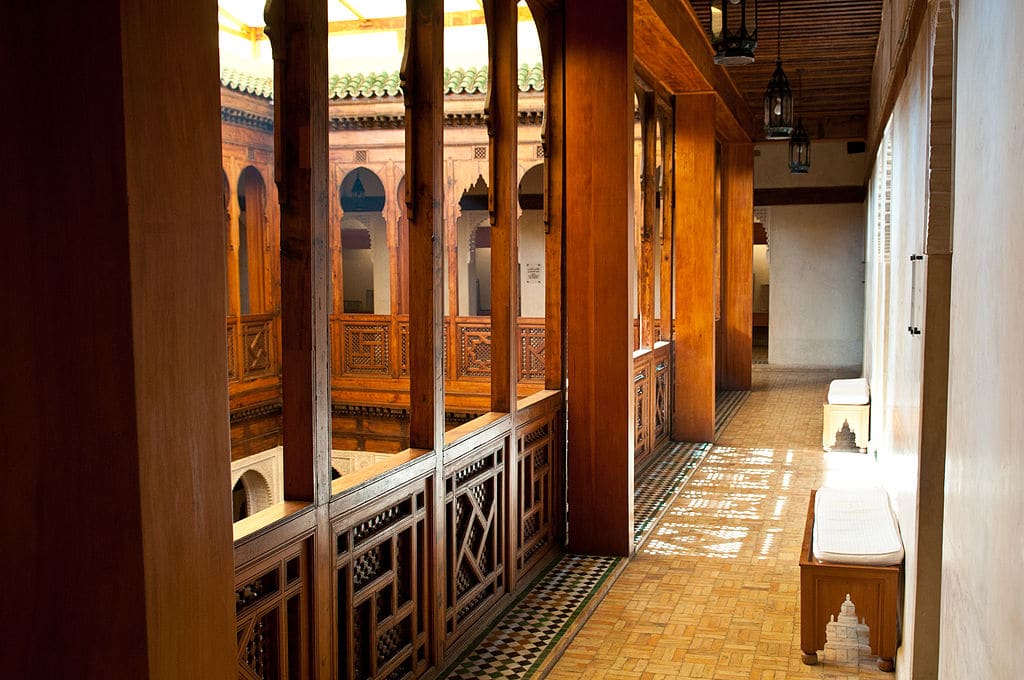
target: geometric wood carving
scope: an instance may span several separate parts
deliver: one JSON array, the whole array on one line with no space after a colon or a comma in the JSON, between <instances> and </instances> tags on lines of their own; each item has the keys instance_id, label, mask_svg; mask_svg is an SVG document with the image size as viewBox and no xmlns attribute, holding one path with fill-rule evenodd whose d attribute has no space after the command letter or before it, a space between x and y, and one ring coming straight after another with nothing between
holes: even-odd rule
<instances>
[{"instance_id":1,"label":"geometric wood carving","mask_svg":"<svg viewBox=\"0 0 1024 680\"><path fill-rule=\"evenodd\" d=\"M543 326L531 326L519 325L520 348L519 381L543 381L545 376L545 330Z\"/></svg>"},{"instance_id":2,"label":"geometric wood carving","mask_svg":"<svg viewBox=\"0 0 1024 680\"><path fill-rule=\"evenodd\" d=\"M430 609L428 605L429 543L431 532L427 524L427 494L422 481L411 485L353 526L335 528L337 581L338 667L339 677L354 680L417 677L429 667Z\"/></svg>"},{"instance_id":3,"label":"geometric wood carving","mask_svg":"<svg viewBox=\"0 0 1024 680\"><path fill-rule=\"evenodd\" d=\"M234 382L238 380L239 372L236 351L237 340L236 336L237 328L237 324L233 319L227 323L226 331L227 329L227 356L228 376L229 382Z\"/></svg>"},{"instance_id":4,"label":"geometric wood carving","mask_svg":"<svg viewBox=\"0 0 1024 680\"><path fill-rule=\"evenodd\" d=\"M481 325L465 326L460 324L458 328L459 346L459 362L457 375L461 378L466 377L489 378L491 371L491 329L489 325Z\"/></svg>"},{"instance_id":5,"label":"geometric wood carving","mask_svg":"<svg viewBox=\"0 0 1024 680\"><path fill-rule=\"evenodd\" d=\"M634 374L635 422L635 436L634 465L638 464L651 452L651 432L648 412L650 384L649 371L649 363L645 362Z\"/></svg>"},{"instance_id":6,"label":"geometric wood carving","mask_svg":"<svg viewBox=\"0 0 1024 680\"><path fill-rule=\"evenodd\" d=\"M669 409L670 387L669 381L670 375L670 366L668 358L659 360L654 359L655 390L653 408L653 436L655 448L669 436Z\"/></svg>"},{"instance_id":7,"label":"geometric wood carving","mask_svg":"<svg viewBox=\"0 0 1024 680\"><path fill-rule=\"evenodd\" d=\"M273 336L272 332L273 326L272 319L247 320L243 317L241 336L242 352L241 360L244 379L251 379L272 374L273 370L272 358Z\"/></svg>"},{"instance_id":8,"label":"geometric wood carving","mask_svg":"<svg viewBox=\"0 0 1024 680\"><path fill-rule=\"evenodd\" d=\"M306 541L300 541L269 555L236 575L237 670L239 678L245 680L266 680L286 677L299 678L308 675L309 624L308 591L308 550Z\"/></svg>"},{"instance_id":9,"label":"geometric wood carving","mask_svg":"<svg viewBox=\"0 0 1024 680\"><path fill-rule=\"evenodd\" d=\"M390 375L390 356L389 325L385 323L355 323L346 321L342 326L344 335L342 357L345 374L382 375Z\"/></svg>"},{"instance_id":10,"label":"geometric wood carving","mask_svg":"<svg viewBox=\"0 0 1024 680\"><path fill-rule=\"evenodd\" d=\"M556 446L556 413L546 418L532 422L518 430L518 533L516 559L516 574L523 575L542 560L552 549L556 548L554 515L556 487L553 477Z\"/></svg>"},{"instance_id":11,"label":"geometric wood carving","mask_svg":"<svg viewBox=\"0 0 1024 680\"><path fill-rule=\"evenodd\" d=\"M505 446L504 440L489 443L459 459L457 468L445 475L446 563L445 613L446 627L446 647L450 647L472 622L489 609L490 605L504 594L505 544L504 537L504 476Z\"/></svg>"}]
</instances>

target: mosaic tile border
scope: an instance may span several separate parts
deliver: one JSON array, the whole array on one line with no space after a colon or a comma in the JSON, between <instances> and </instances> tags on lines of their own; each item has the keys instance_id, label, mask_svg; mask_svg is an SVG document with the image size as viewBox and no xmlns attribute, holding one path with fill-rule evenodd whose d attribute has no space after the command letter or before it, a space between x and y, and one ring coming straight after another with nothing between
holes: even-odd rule
<instances>
[{"instance_id":1,"label":"mosaic tile border","mask_svg":"<svg viewBox=\"0 0 1024 680\"><path fill-rule=\"evenodd\" d=\"M565 555L535 581L527 592L508 608L498 622L473 649L463 656L446 677L450 680L474 680L478 678L530 678L549 656L554 648L584 611L618 564L625 559L620 557Z\"/></svg>"}]
</instances>

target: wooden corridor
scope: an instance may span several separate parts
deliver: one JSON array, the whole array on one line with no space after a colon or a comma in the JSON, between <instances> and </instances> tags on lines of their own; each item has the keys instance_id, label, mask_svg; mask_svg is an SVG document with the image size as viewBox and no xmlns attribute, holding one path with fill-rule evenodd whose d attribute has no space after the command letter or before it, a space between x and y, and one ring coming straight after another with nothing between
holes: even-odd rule
<instances>
[{"instance_id":1,"label":"wooden corridor","mask_svg":"<svg viewBox=\"0 0 1024 680\"><path fill-rule=\"evenodd\" d=\"M809 491L825 483L830 474L852 475L870 461L861 454L823 453L820 448L821 403L829 380L850 375L839 371L798 371L753 367L753 391L688 484L684 488L547 677L555 680L640 678L646 680L674 678L703 678L729 680L791 680L796 678L859 679L894 678L876 669L873 659L863 658L859 667L805 666L799 661L799 554Z\"/></svg>"}]
</instances>

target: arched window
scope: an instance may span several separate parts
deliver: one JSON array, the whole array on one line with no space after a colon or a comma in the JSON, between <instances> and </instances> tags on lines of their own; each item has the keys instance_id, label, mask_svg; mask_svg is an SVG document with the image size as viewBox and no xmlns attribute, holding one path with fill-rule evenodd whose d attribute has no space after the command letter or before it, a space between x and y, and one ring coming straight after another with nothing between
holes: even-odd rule
<instances>
[{"instance_id":1,"label":"arched window","mask_svg":"<svg viewBox=\"0 0 1024 680\"><path fill-rule=\"evenodd\" d=\"M365 167L358 167L344 176L339 189L341 207L343 212L341 222L342 284L345 313L389 314L391 309L390 254L387 244L387 227L383 213L385 202L384 185L377 174Z\"/></svg>"},{"instance_id":2,"label":"arched window","mask_svg":"<svg viewBox=\"0 0 1024 680\"><path fill-rule=\"evenodd\" d=\"M267 238L266 185L260 172L254 166L248 166L242 172L239 179L237 193L239 212L239 236L238 257L240 300L240 313L244 315L266 311L269 306L268 299L269 263L265 255L267 247Z\"/></svg>"},{"instance_id":3,"label":"arched window","mask_svg":"<svg viewBox=\"0 0 1024 680\"><path fill-rule=\"evenodd\" d=\"M544 163L539 163L528 169L519 183L519 206L522 212L519 218L518 258L520 270L519 303L519 316L529 318L543 318L545 314L545 287L546 277L545 254L544 201Z\"/></svg>"}]
</instances>

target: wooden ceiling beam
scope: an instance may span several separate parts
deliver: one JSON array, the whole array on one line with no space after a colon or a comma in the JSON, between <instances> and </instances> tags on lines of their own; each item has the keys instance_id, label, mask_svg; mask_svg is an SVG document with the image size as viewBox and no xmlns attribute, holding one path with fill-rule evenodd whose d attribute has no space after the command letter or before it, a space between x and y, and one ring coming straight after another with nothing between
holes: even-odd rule
<instances>
[{"instance_id":1,"label":"wooden ceiling beam","mask_svg":"<svg viewBox=\"0 0 1024 680\"><path fill-rule=\"evenodd\" d=\"M675 0L634 0L634 45L635 57L658 82L658 86L674 94L712 92L716 95L717 103L715 108L716 128L722 138L731 141L750 141L753 137L753 120L751 111L741 92L732 81L725 69L714 64L711 46L689 5Z\"/></svg>"}]
</instances>

